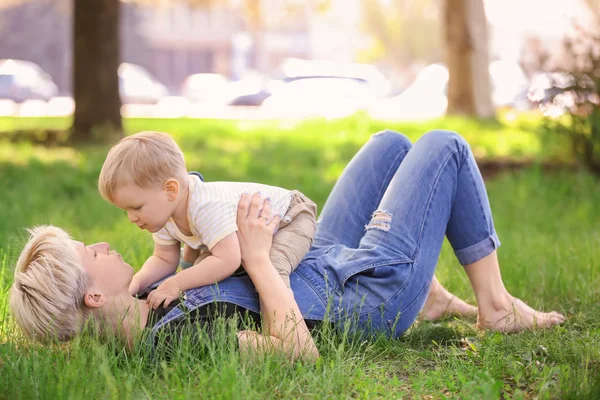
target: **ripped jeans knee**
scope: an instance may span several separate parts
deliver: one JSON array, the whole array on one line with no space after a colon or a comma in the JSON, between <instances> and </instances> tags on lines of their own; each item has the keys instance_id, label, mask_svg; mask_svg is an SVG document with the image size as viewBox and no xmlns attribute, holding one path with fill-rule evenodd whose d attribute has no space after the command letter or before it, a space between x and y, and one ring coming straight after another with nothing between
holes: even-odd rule
<instances>
[{"instance_id":1,"label":"ripped jeans knee","mask_svg":"<svg viewBox=\"0 0 600 400\"><path fill-rule=\"evenodd\" d=\"M392 219L392 214L384 210L376 210L372 215L370 222L365 226L365 230L370 230L374 229L386 232L389 231L391 225Z\"/></svg>"}]
</instances>

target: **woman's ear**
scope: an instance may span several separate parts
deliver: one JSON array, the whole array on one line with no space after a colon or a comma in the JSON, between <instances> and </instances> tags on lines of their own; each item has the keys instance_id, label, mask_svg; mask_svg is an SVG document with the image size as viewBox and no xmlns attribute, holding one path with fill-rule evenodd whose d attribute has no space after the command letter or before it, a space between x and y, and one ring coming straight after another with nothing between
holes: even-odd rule
<instances>
[{"instance_id":1,"label":"woman's ear","mask_svg":"<svg viewBox=\"0 0 600 400\"><path fill-rule=\"evenodd\" d=\"M177 197L177 195L179 191L179 182L174 178L169 178L164 184L164 189L169 201L174 201Z\"/></svg>"},{"instance_id":2,"label":"woman's ear","mask_svg":"<svg viewBox=\"0 0 600 400\"><path fill-rule=\"evenodd\" d=\"M84 301L85 305L89 308L98 308L105 304L106 300L106 296L99 292L95 292L89 291L85 293L84 297Z\"/></svg>"}]
</instances>

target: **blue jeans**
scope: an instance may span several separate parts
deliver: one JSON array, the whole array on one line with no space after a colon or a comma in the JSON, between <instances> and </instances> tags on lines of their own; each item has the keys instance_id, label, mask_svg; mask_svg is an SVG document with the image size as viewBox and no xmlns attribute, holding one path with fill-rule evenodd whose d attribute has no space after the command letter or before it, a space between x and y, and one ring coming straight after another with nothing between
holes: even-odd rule
<instances>
[{"instance_id":1,"label":"blue jeans","mask_svg":"<svg viewBox=\"0 0 600 400\"><path fill-rule=\"evenodd\" d=\"M464 265L475 262L489 254L499 246L483 181L468 144L456 133L445 131L428 132L413 146L406 137L390 131L386 131L373 136L352 160L336 184L321 213L312 250L304 257L308 268L300 269L299 274L320 288L320 300L329 306L331 319L338 320L354 316L359 327L388 333L396 337L405 332L415 320L427 297L444 236L448 237L458 259ZM311 307L296 295L301 309Z\"/></svg>"},{"instance_id":2,"label":"blue jeans","mask_svg":"<svg viewBox=\"0 0 600 400\"><path fill-rule=\"evenodd\" d=\"M427 133L413 145L405 136L386 130L373 136L353 158L334 187L320 215L312 248L291 276L291 287L304 318L316 320L328 319L338 325L350 321L352 329L398 336L404 333L415 320L427 297L444 238L448 238L460 263L464 265L480 260L499 246L483 181L468 144L456 133L440 130ZM251 282L247 277L231 277L218 284L186 292L186 307L193 308L214 301L225 301L259 312L258 298ZM157 326L172 320L168 315Z\"/></svg>"}]
</instances>

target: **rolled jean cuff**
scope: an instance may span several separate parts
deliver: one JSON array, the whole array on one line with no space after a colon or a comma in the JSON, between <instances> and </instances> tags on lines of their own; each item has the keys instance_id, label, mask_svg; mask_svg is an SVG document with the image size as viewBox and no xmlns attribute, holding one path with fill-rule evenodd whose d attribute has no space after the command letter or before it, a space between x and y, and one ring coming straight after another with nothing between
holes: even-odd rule
<instances>
[{"instance_id":1,"label":"rolled jean cuff","mask_svg":"<svg viewBox=\"0 0 600 400\"><path fill-rule=\"evenodd\" d=\"M461 265L468 265L480 260L491 253L493 251L498 248L501 244L496 232L494 231L490 236L483 240L475 244L463 249L455 250L455 254Z\"/></svg>"}]
</instances>

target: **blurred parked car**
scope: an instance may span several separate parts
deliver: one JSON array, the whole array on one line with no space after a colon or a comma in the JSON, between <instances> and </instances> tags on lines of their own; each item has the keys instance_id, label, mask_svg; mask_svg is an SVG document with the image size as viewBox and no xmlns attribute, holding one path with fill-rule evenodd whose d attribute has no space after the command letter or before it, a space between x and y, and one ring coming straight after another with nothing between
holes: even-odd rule
<instances>
[{"instance_id":1,"label":"blurred parked car","mask_svg":"<svg viewBox=\"0 0 600 400\"><path fill-rule=\"evenodd\" d=\"M449 76L447 68L441 64L433 64L424 68L420 71L415 79L403 92L398 95L388 99L382 99L373 103L369 109L371 116L377 119L423 119L440 117L444 115L446 111L448 102L446 94Z\"/></svg>"},{"instance_id":2,"label":"blurred parked car","mask_svg":"<svg viewBox=\"0 0 600 400\"><path fill-rule=\"evenodd\" d=\"M421 70L414 81L404 92L390 99L384 99L373 104L369 111L373 117L386 119L391 118L416 119L433 118L443 116L446 111L448 102L447 97L447 90L449 78L448 68L443 64L431 64ZM529 85L527 78L518 64L514 62L503 60L490 62L489 69L493 105L497 108L504 107L522 110L529 109L533 106L527 96Z\"/></svg>"},{"instance_id":3,"label":"blurred parked car","mask_svg":"<svg viewBox=\"0 0 600 400\"><path fill-rule=\"evenodd\" d=\"M119 67L118 71L119 81L119 87L121 98L123 104L155 104L168 95L168 89L143 67L139 65L128 63L122 63Z\"/></svg>"},{"instance_id":4,"label":"blurred parked car","mask_svg":"<svg viewBox=\"0 0 600 400\"><path fill-rule=\"evenodd\" d=\"M366 64L348 63L290 58L284 61L278 68L275 79L272 80L255 96L265 98L260 110L272 116L297 118L314 117L321 117L335 118L353 114L359 110L365 109L374 101L389 94L391 86L388 80L374 66Z\"/></svg>"},{"instance_id":5,"label":"blurred parked car","mask_svg":"<svg viewBox=\"0 0 600 400\"><path fill-rule=\"evenodd\" d=\"M373 97L367 82L359 79L336 77L305 77L285 82L275 89L272 94L263 103L260 110L268 116L276 118L304 118L315 117L340 118L353 114L367 105Z\"/></svg>"},{"instance_id":6,"label":"blurred parked car","mask_svg":"<svg viewBox=\"0 0 600 400\"><path fill-rule=\"evenodd\" d=\"M389 94L391 87L390 83L384 75L373 65L356 63L346 63L316 60L307 60L291 58L284 61L278 68L281 81L289 82L305 78L321 77L342 78L352 79L360 81L364 84L363 88L367 88L370 96L376 98L386 97Z\"/></svg>"},{"instance_id":7,"label":"blurred parked car","mask_svg":"<svg viewBox=\"0 0 600 400\"><path fill-rule=\"evenodd\" d=\"M229 102L230 106L259 106L273 93L273 85L279 82L267 76L263 75L250 74L250 75L243 78L237 81L231 82L230 86L231 90L231 98Z\"/></svg>"},{"instance_id":8,"label":"blurred parked car","mask_svg":"<svg viewBox=\"0 0 600 400\"><path fill-rule=\"evenodd\" d=\"M29 100L42 100L47 101L58 94L58 88L49 74L44 71L40 66L30 61L8 59L6 60L0 60L0 98L9 99L19 103Z\"/></svg>"},{"instance_id":9,"label":"blurred parked car","mask_svg":"<svg viewBox=\"0 0 600 400\"><path fill-rule=\"evenodd\" d=\"M232 97L230 83L226 77L220 74L214 73L198 73L189 76L185 79L181 87L181 94L192 102L197 103L208 103L218 105L225 105L229 103Z\"/></svg>"}]
</instances>

